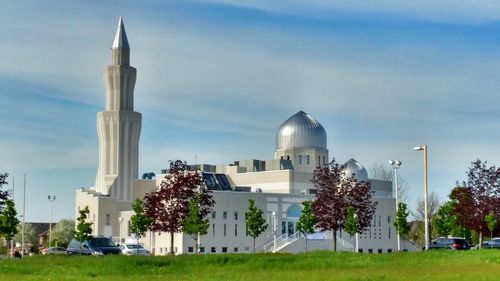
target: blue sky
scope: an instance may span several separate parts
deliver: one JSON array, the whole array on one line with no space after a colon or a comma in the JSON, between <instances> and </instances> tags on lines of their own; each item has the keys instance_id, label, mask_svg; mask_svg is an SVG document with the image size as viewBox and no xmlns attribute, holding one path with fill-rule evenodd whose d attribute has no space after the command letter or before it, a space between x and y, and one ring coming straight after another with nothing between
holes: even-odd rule
<instances>
[{"instance_id":1,"label":"blue sky","mask_svg":"<svg viewBox=\"0 0 500 281\"><path fill-rule=\"evenodd\" d=\"M471 161L480 158L498 166L500 130L499 100L500 80L500 5L490 1L417 1L347 1L236 1L215 0L211 1L49 1L4 1L0 10L0 124L0 171L8 171L16 180L16 204L21 207L22 174L28 174L26 215L28 221L47 221L49 214L48 194L58 196L54 206L56 219L74 217L74 189L93 185L97 168L97 138L94 115L104 107L104 85L102 73L110 61L110 49L119 15L123 17L132 51L131 64L138 69L135 97L135 109L144 115L140 146L140 173L159 170L167 166L170 159L179 159L209 163L225 163L241 159L269 159L273 157L276 127L297 111L304 110L316 118L327 129L330 154L342 162L354 157L368 168L373 163L386 163L390 158L403 161L400 172L411 184L408 202L411 206L422 194L422 154L412 151L412 146L429 144L429 188L444 201L455 180L465 180L465 172Z\"/></svg>"}]
</instances>

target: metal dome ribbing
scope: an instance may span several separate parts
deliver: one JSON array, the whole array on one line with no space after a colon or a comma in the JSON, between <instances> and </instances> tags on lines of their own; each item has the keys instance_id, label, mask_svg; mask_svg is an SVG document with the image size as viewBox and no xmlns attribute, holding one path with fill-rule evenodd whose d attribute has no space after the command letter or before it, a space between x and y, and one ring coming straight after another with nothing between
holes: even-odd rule
<instances>
[{"instance_id":1,"label":"metal dome ribbing","mask_svg":"<svg viewBox=\"0 0 500 281\"><path fill-rule=\"evenodd\" d=\"M346 175L350 176L354 174L357 181L364 181L368 180L368 175L367 171L359 162L354 159L350 158L344 165L347 169L345 171Z\"/></svg>"},{"instance_id":2,"label":"metal dome ribbing","mask_svg":"<svg viewBox=\"0 0 500 281\"><path fill-rule=\"evenodd\" d=\"M276 138L276 149L305 148L321 148L326 149L327 139L326 132L321 124L308 114L300 110L299 112L292 116L279 127Z\"/></svg>"}]
</instances>

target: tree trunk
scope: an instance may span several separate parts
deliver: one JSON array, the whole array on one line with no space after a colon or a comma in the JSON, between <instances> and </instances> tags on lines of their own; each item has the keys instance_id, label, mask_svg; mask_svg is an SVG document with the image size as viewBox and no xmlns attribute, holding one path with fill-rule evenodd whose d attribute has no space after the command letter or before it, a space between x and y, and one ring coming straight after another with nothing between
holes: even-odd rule
<instances>
[{"instance_id":1,"label":"tree trunk","mask_svg":"<svg viewBox=\"0 0 500 281\"><path fill-rule=\"evenodd\" d=\"M306 254L308 251L308 243L307 234L305 234L305 248Z\"/></svg>"},{"instance_id":2,"label":"tree trunk","mask_svg":"<svg viewBox=\"0 0 500 281\"><path fill-rule=\"evenodd\" d=\"M479 248L482 248L483 240L482 230L480 231L479 232Z\"/></svg>"},{"instance_id":3,"label":"tree trunk","mask_svg":"<svg viewBox=\"0 0 500 281\"><path fill-rule=\"evenodd\" d=\"M199 254L198 251L199 235L199 232L195 237L194 239L195 241L195 255L198 255Z\"/></svg>"},{"instance_id":4,"label":"tree trunk","mask_svg":"<svg viewBox=\"0 0 500 281\"><path fill-rule=\"evenodd\" d=\"M255 238L253 238L253 253L255 254L256 253L255 242Z\"/></svg>"},{"instance_id":5,"label":"tree trunk","mask_svg":"<svg viewBox=\"0 0 500 281\"><path fill-rule=\"evenodd\" d=\"M333 239L333 251L336 252L337 250L337 239L336 235L337 231L335 230L336 231L332 231L332 236L333 234L332 239L333 237L332 241Z\"/></svg>"},{"instance_id":6,"label":"tree trunk","mask_svg":"<svg viewBox=\"0 0 500 281\"><path fill-rule=\"evenodd\" d=\"M171 242L170 240L171 244L171 250L170 252L173 257L175 253L174 252L174 232L172 232L170 233L171 237Z\"/></svg>"},{"instance_id":7,"label":"tree trunk","mask_svg":"<svg viewBox=\"0 0 500 281\"><path fill-rule=\"evenodd\" d=\"M491 250L493 248L493 244L491 243L493 239L493 231L490 231L490 244Z\"/></svg>"}]
</instances>

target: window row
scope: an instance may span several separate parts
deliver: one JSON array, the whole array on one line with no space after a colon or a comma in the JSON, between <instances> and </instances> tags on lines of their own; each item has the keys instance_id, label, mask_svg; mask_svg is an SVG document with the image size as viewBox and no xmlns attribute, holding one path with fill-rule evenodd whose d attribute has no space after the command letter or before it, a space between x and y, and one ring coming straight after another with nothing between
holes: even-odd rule
<instances>
[{"instance_id":1,"label":"window row","mask_svg":"<svg viewBox=\"0 0 500 281\"><path fill-rule=\"evenodd\" d=\"M215 253L219 253L217 252L223 253L227 253L229 252L229 248L224 246L219 248L219 252L217 247L210 247L206 249L205 247L200 247L199 250L200 253L206 253L204 252ZM232 249L232 253L238 253L240 252L240 248L238 247L233 247ZM193 246L189 246L188 249L188 253L194 253L194 248ZM250 247L244 247L244 252L248 252L250 251Z\"/></svg>"},{"instance_id":2,"label":"window row","mask_svg":"<svg viewBox=\"0 0 500 281\"><path fill-rule=\"evenodd\" d=\"M228 216L228 212L227 211L223 211L222 214L222 218L225 220L227 220ZM236 210L233 214L233 218L234 220L238 220L239 219L239 215L237 211ZM214 210L211 214L212 219L216 219L217 217L217 212L215 211Z\"/></svg>"}]
</instances>

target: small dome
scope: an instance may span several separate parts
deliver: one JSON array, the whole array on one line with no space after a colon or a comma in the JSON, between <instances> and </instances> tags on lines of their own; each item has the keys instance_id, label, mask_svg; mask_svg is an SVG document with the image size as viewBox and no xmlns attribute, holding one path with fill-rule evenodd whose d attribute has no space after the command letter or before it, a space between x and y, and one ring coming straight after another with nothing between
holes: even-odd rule
<instances>
[{"instance_id":1,"label":"small dome","mask_svg":"<svg viewBox=\"0 0 500 281\"><path fill-rule=\"evenodd\" d=\"M281 125L278 129L276 137L276 149L303 148L321 148L326 149L327 138L325 130L321 124L308 114L302 111L300 111L292 116Z\"/></svg>"},{"instance_id":2,"label":"small dome","mask_svg":"<svg viewBox=\"0 0 500 281\"><path fill-rule=\"evenodd\" d=\"M357 181L367 181L368 179L368 175L367 171L359 162L352 158L347 161L344 165L346 168L345 173L346 171L346 175L350 176L354 174Z\"/></svg>"}]
</instances>

